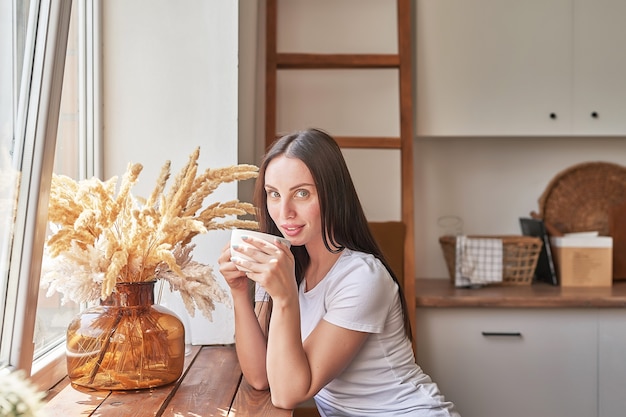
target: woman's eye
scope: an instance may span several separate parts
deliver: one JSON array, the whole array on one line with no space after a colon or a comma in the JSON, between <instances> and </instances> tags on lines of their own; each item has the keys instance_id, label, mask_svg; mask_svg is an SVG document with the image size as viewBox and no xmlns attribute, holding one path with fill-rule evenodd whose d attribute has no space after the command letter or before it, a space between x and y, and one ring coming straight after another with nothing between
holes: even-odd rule
<instances>
[{"instance_id":1,"label":"woman's eye","mask_svg":"<svg viewBox=\"0 0 626 417\"><path fill-rule=\"evenodd\" d=\"M309 195L309 191L307 190L301 189L303 190L298 190L295 195L299 198L304 198L308 196Z\"/></svg>"},{"instance_id":2,"label":"woman's eye","mask_svg":"<svg viewBox=\"0 0 626 417\"><path fill-rule=\"evenodd\" d=\"M270 198L276 198L280 197L280 194L278 192L274 191L268 191L267 194Z\"/></svg>"}]
</instances>

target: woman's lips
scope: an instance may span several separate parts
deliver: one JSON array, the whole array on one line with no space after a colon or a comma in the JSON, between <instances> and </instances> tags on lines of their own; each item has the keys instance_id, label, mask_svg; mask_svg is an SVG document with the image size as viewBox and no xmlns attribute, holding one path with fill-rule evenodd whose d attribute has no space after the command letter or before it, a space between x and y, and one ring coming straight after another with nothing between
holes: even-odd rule
<instances>
[{"instance_id":1,"label":"woman's lips","mask_svg":"<svg viewBox=\"0 0 626 417\"><path fill-rule=\"evenodd\" d=\"M283 234L286 236L291 237L295 236L301 232L302 228L301 226L295 226L289 225L291 226L282 226Z\"/></svg>"}]
</instances>

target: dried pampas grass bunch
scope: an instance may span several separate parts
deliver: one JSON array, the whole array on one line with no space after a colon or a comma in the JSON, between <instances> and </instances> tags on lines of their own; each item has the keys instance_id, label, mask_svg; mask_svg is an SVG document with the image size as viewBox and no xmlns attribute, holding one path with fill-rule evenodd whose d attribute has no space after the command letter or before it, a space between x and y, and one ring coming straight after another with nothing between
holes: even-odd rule
<instances>
[{"instance_id":1,"label":"dried pampas grass bunch","mask_svg":"<svg viewBox=\"0 0 626 417\"><path fill-rule=\"evenodd\" d=\"M161 279L166 280L173 291L179 291L188 311L193 315L197 307L210 320L216 302L229 303L228 295L217 282L212 267L192 261L193 237L211 230L237 228L258 229L257 221L242 220L237 217L255 213L254 207L249 203L236 200L204 206L205 200L220 184L254 178L258 175L258 167L245 164L198 172L199 147L190 156L188 162L175 178L173 184L166 191L166 184L170 176L170 162L165 162L154 189L147 199L134 198L130 190L137 181L142 168L142 164L130 164L117 191L117 177L104 181L95 178L79 181L60 175L53 175L49 206L49 219L53 233L46 241L42 280L42 285L48 288L48 295L58 292L63 293L63 301L87 302L108 297L118 282L139 282Z\"/></svg>"}]
</instances>

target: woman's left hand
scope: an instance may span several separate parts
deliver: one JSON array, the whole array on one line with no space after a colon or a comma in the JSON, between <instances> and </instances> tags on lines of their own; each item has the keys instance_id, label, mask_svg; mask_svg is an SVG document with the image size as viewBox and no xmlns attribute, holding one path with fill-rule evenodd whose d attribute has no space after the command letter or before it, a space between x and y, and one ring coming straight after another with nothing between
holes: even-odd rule
<instances>
[{"instance_id":1,"label":"woman's left hand","mask_svg":"<svg viewBox=\"0 0 626 417\"><path fill-rule=\"evenodd\" d=\"M277 239L274 244L257 238L246 236L244 239L245 245L236 245L231 248L236 252L246 257L235 256L230 259L236 265L246 271L246 275L251 279L263 287L271 297L275 300L285 297L297 296L297 287L295 277L295 261L289 247Z\"/></svg>"}]
</instances>

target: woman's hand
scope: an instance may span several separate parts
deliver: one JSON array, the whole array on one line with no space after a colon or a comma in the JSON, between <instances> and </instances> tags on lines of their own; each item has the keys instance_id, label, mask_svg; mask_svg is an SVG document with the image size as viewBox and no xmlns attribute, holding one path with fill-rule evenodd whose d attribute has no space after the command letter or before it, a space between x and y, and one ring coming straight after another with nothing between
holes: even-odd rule
<instances>
[{"instance_id":1,"label":"woman's hand","mask_svg":"<svg viewBox=\"0 0 626 417\"><path fill-rule=\"evenodd\" d=\"M284 297L288 297L297 296L297 289L294 269L295 262L289 247L278 240L272 243L256 238L247 236L243 238L246 245L237 245L232 247L235 253L241 256L234 256L230 259L235 265L246 271L245 275L261 285L275 301Z\"/></svg>"},{"instance_id":2,"label":"woman's hand","mask_svg":"<svg viewBox=\"0 0 626 417\"><path fill-rule=\"evenodd\" d=\"M236 268L235 263L231 261L231 255L230 244L228 243L223 249L218 259L220 273L224 276L225 280L232 292L239 292L239 291L247 293L248 289L248 280L245 273Z\"/></svg>"}]
</instances>

